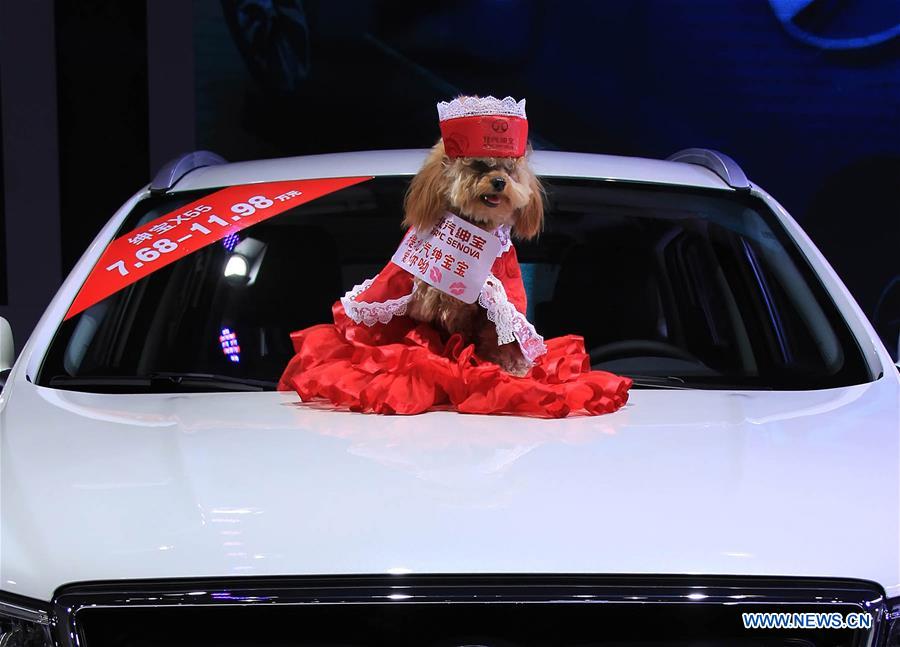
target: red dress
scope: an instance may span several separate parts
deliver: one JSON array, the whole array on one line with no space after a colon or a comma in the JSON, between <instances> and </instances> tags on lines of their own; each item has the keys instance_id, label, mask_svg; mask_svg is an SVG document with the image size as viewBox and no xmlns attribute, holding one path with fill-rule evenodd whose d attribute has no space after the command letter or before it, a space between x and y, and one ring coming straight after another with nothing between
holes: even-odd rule
<instances>
[{"instance_id":1,"label":"red dress","mask_svg":"<svg viewBox=\"0 0 900 647\"><path fill-rule=\"evenodd\" d=\"M625 405L632 379L601 371L591 371L582 336L570 335L544 340L525 319L526 295L514 247L510 244L507 232L497 232L504 244L478 299L494 323L501 343L516 341L533 366L524 377L515 377L501 370L497 365L477 358L472 344L466 344L458 333L448 337L429 325L403 316L414 287L413 276L391 262L376 276L353 289L332 306L334 324L320 324L291 334L295 353L281 377L278 390L295 390L303 401L326 400L354 411L388 414L416 414L433 409L450 409L465 413L506 414L554 418L572 414L593 415L612 412Z\"/></svg>"}]
</instances>

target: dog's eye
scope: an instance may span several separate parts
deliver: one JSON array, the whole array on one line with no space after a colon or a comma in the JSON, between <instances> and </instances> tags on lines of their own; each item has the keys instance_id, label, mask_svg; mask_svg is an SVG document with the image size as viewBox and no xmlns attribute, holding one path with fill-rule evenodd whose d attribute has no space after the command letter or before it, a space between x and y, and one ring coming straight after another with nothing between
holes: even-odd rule
<instances>
[{"instance_id":1,"label":"dog's eye","mask_svg":"<svg viewBox=\"0 0 900 647\"><path fill-rule=\"evenodd\" d=\"M487 163L480 161L472 162L471 167L475 172L480 173L485 173L490 171L491 167Z\"/></svg>"}]
</instances>

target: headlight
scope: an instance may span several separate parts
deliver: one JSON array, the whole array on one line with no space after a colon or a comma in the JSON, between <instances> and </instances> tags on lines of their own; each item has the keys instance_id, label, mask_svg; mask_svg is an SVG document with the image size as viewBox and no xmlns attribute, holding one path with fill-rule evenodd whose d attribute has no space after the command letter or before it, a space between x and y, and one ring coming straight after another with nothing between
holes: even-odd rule
<instances>
[{"instance_id":1,"label":"headlight","mask_svg":"<svg viewBox=\"0 0 900 647\"><path fill-rule=\"evenodd\" d=\"M50 647L54 644L51 635L51 624L49 612L41 603L32 600L4 595L0 600L0 647Z\"/></svg>"}]
</instances>

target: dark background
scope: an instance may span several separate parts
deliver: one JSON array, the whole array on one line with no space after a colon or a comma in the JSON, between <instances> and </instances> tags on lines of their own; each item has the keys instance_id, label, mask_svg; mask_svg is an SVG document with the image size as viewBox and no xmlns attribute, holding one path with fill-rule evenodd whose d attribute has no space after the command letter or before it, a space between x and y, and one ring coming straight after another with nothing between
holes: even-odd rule
<instances>
[{"instance_id":1,"label":"dark background","mask_svg":"<svg viewBox=\"0 0 900 647\"><path fill-rule=\"evenodd\" d=\"M535 147L655 157L693 146L717 148L737 159L750 178L771 193L796 217L827 256L895 353L900 307L900 0L651 0L576 2L526 2L522 0L427 2L269 0L0 0L0 314L8 317L22 342L57 287L107 219L168 158L191 149L209 149L233 160L335 151L430 146L438 135L434 102L462 93L525 96Z\"/></svg>"}]
</instances>

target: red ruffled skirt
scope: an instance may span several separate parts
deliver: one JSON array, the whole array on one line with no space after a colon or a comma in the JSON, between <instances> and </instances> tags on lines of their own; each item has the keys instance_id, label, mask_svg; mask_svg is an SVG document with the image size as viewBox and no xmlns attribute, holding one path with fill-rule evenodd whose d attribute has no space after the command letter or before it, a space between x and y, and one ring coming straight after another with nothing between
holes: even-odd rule
<instances>
[{"instance_id":1,"label":"red ruffled skirt","mask_svg":"<svg viewBox=\"0 0 900 647\"><path fill-rule=\"evenodd\" d=\"M559 419L571 414L596 415L615 411L626 403L632 379L601 371L591 371L582 336L569 335L546 340L547 352L539 358L525 377L516 377L502 371L496 364L478 359L471 344L465 344L458 333L446 339L433 327L402 316L371 327L353 322L345 313L339 301L333 306L334 324L320 324L291 334L296 354L288 364L279 382L279 390L297 392L303 401L325 400L354 411L388 414L417 414L432 409L452 409L463 413L508 414Z\"/></svg>"}]
</instances>

